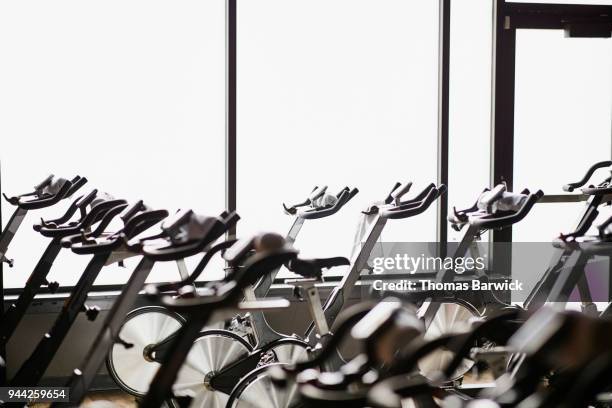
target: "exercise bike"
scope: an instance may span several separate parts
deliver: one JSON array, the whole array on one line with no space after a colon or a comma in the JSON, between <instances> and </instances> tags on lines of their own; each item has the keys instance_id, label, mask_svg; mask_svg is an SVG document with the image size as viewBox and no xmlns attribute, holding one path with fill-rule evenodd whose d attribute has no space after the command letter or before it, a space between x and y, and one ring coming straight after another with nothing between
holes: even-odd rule
<instances>
[{"instance_id":1,"label":"exercise bike","mask_svg":"<svg viewBox=\"0 0 612 408\"><path fill-rule=\"evenodd\" d=\"M52 406L62 406L81 403L113 344L118 341L126 348L135 347L119 337L118 333L126 314L132 306L144 285L146 279L156 262L161 261L174 261L178 263L186 257L200 253L224 234L238 219L236 214L223 213L218 217L202 217L189 210L181 210L169 218L167 210L146 210L131 218L122 232L113 235L110 239L115 247L113 259L135 256L143 256L131 274L121 293L115 301L93 343L82 363L74 370L73 375L68 384L71 403L54 403ZM105 249L111 243L107 240L75 245L73 249L81 253L95 253ZM142 237L142 233L163 220L159 233L150 236ZM129 237L139 235L141 237L130 240Z\"/></svg>"},{"instance_id":2,"label":"exercise bike","mask_svg":"<svg viewBox=\"0 0 612 408\"><path fill-rule=\"evenodd\" d=\"M266 233L240 240L231 244L221 243L209 249L208 253L223 253L223 257L232 267L229 276L222 281L208 283L198 295L190 298L167 296L161 298L162 305L186 317L186 322L176 333L149 348L149 357L158 360L160 365L140 406L148 408L158 408L173 394L172 389L177 377L182 369L195 339L198 337L203 326L212 321L227 319L227 314L213 319L212 315L218 311L219 307L230 307L235 308L237 304L247 311L254 305L256 309L268 309L279 302L268 299L241 302L245 288L254 285L256 281L277 268L288 263L297 257L297 251L287 245L284 239L279 235ZM158 297L158 287L148 286L148 293L152 296ZM211 406L214 402L215 395L207 394L214 397L202 406ZM188 397L182 400L188 403L193 399ZM286 300L283 305L289 305Z\"/></svg>"},{"instance_id":3,"label":"exercise bike","mask_svg":"<svg viewBox=\"0 0 612 408\"><path fill-rule=\"evenodd\" d=\"M108 355L106 365L110 375L121 389L139 398L145 395L158 363L146 358L146 346L157 343L175 332L185 321L183 317L159 306L146 306L131 311L127 314L119 331L122 341L133 345L129 348L124 347L122 342L115 343ZM232 361L252 350L257 342L255 336L262 341L267 342L283 337L268 326L263 313L253 312L248 320L236 315L232 320L227 330L209 332L212 344L197 343L205 350L217 346L223 355L228 355L228 361ZM345 187L335 195L327 194L328 186L314 188L306 199L297 204L288 206L283 204L284 211L294 219L285 239L290 244L294 243L306 221L322 219L332 216L342 209L359 191L355 188L351 189ZM208 354L199 352L201 361L197 366L203 370L206 366L212 368L203 372L194 369L189 375L184 371L179 378L181 382L192 388L197 384L204 389L205 385L199 380L206 372L219 370L218 363L206 362ZM182 281L166 287L165 290L177 290L182 287L192 287L203 271L206 262L201 262L190 275L185 270L181 275ZM281 267L264 276L254 287L254 296L258 298L266 297ZM278 349L277 358L293 358L292 345L288 344ZM223 349L225 343L232 347L228 350ZM182 388L180 382L176 388Z\"/></svg>"},{"instance_id":4,"label":"exercise bike","mask_svg":"<svg viewBox=\"0 0 612 408\"><path fill-rule=\"evenodd\" d=\"M311 350L320 340L331 335L330 329L339 314L348 303L348 298L362 271L368 267L367 262L373 248L389 219L405 219L416 216L426 211L437 198L446 191L445 186L436 187L431 184L413 199L401 202L401 197L409 191L411 183L402 186L397 184L389 196L383 201L383 205L370 207L366 212L374 216L361 249L352 256L349 271L332 291L324 305L320 302L317 288L312 280L306 281L302 280L295 282L304 287L304 291L308 296L308 301L313 320L304 337L304 342L309 346L304 350L311 359ZM223 379L222 385L235 383L227 403L228 408L239 407L264 407L272 401L281 406L287 406L293 402L294 389L278 387L273 384L268 374L267 367L272 361L266 361L258 367L256 358L260 356L262 351L274 349L274 342L254 351L242 360L237 361L213 376L213 380ZM343 363L343 359L336 354L328 367L333 368ZM250 365L254 370L247 374L244 369ZM230 376L234 377L233 382L223 378Z\"/></svg>"}]
</instances>

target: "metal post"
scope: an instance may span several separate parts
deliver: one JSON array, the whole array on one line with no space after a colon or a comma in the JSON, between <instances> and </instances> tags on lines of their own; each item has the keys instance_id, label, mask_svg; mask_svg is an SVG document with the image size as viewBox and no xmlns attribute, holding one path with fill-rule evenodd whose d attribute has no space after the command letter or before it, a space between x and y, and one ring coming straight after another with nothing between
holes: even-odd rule
<instances>
[{"instance_id":1,"label":"metal post","mask_svg":"<svg viewBox=\"0 0 612 408\"><path fill-rule=\"evenodd\" d=\"M505 0L495 0L493 10L493 65L492 110L491 156L490 160L491 166L490 173L492 186L504 182L511 192L513 188L514 129L515 79L515 59L516 31L512 26L511 18L505 12ZM492 242L512 242L512 228L505 228L501 230L492 231Z\"/></svg>"},{"instance_id":2,"label":"metal post","mask_svg":"<svg viewBox=\"0 0 612 408\"><path fill-rule=\"evenodd\" d=\"M450 23L451 5L450 0L439 0L439 45L438 68L439 79L438 86L438 142L437 175L438 183L448 185L449 151L449 83L450 51ZM445 257L447 252L447 246L448 224L447 218L448 208L448 192L438 199L437 208L437 241L439 244L439 256Z\"/></svg>"},{"instance_id":3,"label":"metal post","mask_svg":"<svg viewBox=\"0 0 612 408\"><path fill-rule=\"evenodd\" d=\"M236 188L237 180L236 161L237 157L236 152L236 95L237 73L236 69L237 53L237 0L226 0L226 183L225 187L226 205L226 210L231 212L236 210ZM236 227L233 226L227 232L227 236L236 236Z\"/></svg>"},{"instance_id":4,"label":"metal post","mask_svg":"<svg viewBox=\"0 0 612 408\"><path fill-rule=\"evenodd\" d=\"M6 345L4 341L0 341L0 356L5 364L0 364L0 384L6 384L6 365L7 361L6 352ZM0 300L1 298L0 307L0 315L4 315L4 293L3 270L3 262L0 261ZM1 161L0 163L0 198L1 196L2 188L1 165ZM1 204L0 207L0 231L2 228L2 217Z\"/></svg>"}]
</instances>

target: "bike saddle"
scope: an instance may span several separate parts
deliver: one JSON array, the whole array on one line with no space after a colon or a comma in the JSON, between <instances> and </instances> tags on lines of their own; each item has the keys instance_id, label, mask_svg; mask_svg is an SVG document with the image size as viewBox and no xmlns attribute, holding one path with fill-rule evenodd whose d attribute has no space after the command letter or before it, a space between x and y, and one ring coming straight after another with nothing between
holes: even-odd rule
<instances>
[{"instance_id":1,"label":"bike saddle","mask_svg":"<svg viewBox=\"0 0 612 408\"><path fill-rule=\"evenodd\" d=\"M342 257L332 257L330 258L323 258L307 259L297 258L293 259L286 265L289 270L305 278L311 278L322 279L322 270L345 265L350 265L350 261L346 258Z\"/></svg>"},{"instance_id":2,"label":"bike saddle","mask_svg":"<svg viewBox=\"0 0 612 408\"><path fill-rule=\"evenodd\" d=\"M157 287L150 285L146 288L148 295L158 299L163 306L178 313L183 313L191 315L200 315L210 311L211 306L225 306L237 304L242 297L242 290L249 285L251 285L264 276L297 256L297 251L288 247L262 250L247 258L239 272L233 273L223 281L212 283L203 290L198 297L190 298L176 298L169 296L163 296L159 297Z\"/></svg>"},{"instance_id":3,"label":"bike saddle","mask_svg":"<svg viewBox=\"0 0 612 408\"><path fill-rule=\"evenodd\" d=\"M35 187L33 191L15 196L9 197L3 193L4 198L11 204L25 210L39 209L48 207L57 203L62 199L70 196L84 185L88 179L77 176L70 181L63 178L58 178L51 174Z\"/></svg>"}]
</instances>

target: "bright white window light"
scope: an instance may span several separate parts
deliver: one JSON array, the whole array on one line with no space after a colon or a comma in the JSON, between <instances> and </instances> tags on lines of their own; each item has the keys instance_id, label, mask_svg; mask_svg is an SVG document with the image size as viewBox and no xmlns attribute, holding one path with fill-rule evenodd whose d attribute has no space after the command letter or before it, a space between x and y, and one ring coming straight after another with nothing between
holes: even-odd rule
<instances>
[{"instance_id":1,"label":"bright white window light","mask_svg":"<svg viewBox=\"0 0 612 408\"><path fill-rule=\"evenodd\" d=\"M224 209L225 45L225 5L224 1L112 0L101 2L60 0L51 2L37 0L25 2L4 2L0 4L0 128L3 192L18 193L28 189L50 173L71 177L78 173L91 180L84 190L96 187L128 200L143 199L151 206L172 209L190 207L203 213L217 214ZM21 287L48 241L31 230L30 225L39 216L54 216L64 209L59 207L31 214L12 245L8 256L16 259L15 268L5 268L4 278L6 287ZM65 250L53 267L51 278L63 285L74 284L89 257L74 255ZM108 267L101 274L96 284L124 283L127 279L127 270ZM151 280L175 280L178 274L174 265L157 265ZM3 202L3 222L7 221L12 208Z\"/></svg>"},{"instance_id":2,"label":"bright white window light","mask_svg":"<svg viewBox=\"0 0 612 408\"><path fill-rule=\"evenodd\" d=\"M311 256L348 255L360 213L370 203L384 198L395 182L413 180L415 192L436 180L437 152L438 2L409 2L402 0L260 0L239 2L238 14L238 209L243 218L239 230L243 232L266 228L286 232L290 225L290 217L283 214L281 202L293 203L306 197L314 185L327 185L334 193L346 185L360 188L358 196L339 213L328 219L307 222L296 242L303 254ZM382 238L386 241L434 241L436 236L435 211L433 206L428 212L411 220L390 221Z\"/></svg>"}]
</instances>

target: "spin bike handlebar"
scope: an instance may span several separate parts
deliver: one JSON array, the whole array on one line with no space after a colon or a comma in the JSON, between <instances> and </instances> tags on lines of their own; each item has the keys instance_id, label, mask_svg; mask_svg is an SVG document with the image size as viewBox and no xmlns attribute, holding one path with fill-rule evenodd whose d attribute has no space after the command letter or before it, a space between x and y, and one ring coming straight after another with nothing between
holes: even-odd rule
<instances>
[{"instance_id":1,"label":"spin bike handlebar","mask_svg":"<svg viewBox=\"0 0 612 408\"><path fill-rule=\"evenodd\" d=\"M577 182L569 183L563 186L563 190L567 192L572 192L576 189L585 185L589 180L592 176L596 170L603 168L612 166L612 161L602 161L597 163L596 163L589 168L585 174L582 179Z\"/></svg>"},{"instance_id":2,"label":"spin bike handlebar","mask_svg":"<svg viewBox=\"0 0 612 408\"><path fill-rule=\"evenodd\" d=\"M105 212L103 217L95 230L87 234L83 230L78 234L63 238L61 242L62 246L66 248L71 248L74 253L79 254L93 254L110 252L120 247L122 242L117 235L112 235L97 242L96 238L101 237L105 230L113 219L127 208L127 203L123 203L117 205Z\"/></svg>"},{"instance_id":3,"label":"spin bike handlebar","mask_svg":"<svg viewBox=\"0 0 612 408\"><path fill-rule=\"evenodd\" d=\"M86 254L107 253L118 249L131 238L155 225L168 216L167 210L148 210L137 214L133 214L129 219L126 216L130 214L134 208L138 208L138 204L130 207L124 205L120 205L108 211L97 229L90 234L82 234L70 237L64 239L62 243L70 244L73 252L77 254ZM124 226L121 230L100 240L94 239L101 236L111 220L123 211Z\"/></svg>"},{"instance_id":4,"label":"spin bike handlebar","mask_svg":"<svg viewBox=\"0 0 612 408\"><path fill-rule=\"evenodd\" d=\"M86 214L86 207L91 204L94 199L96 198L97 190L95 189L86 195L77 197L70 205L64 214L58 218L47 220L41 218L40 223L33 224L33 229L39 233L42 227L50 228L58 228L62 225L70 221L70 220L77 210L81 210L81 214ZM71 225L76 225L76 221Z\"/></svg>"},{"instance_id":5,"label":"spin bike handlebar","mask_svg":"<svg viewBox=\"0 0 612 408\"><path fill-rule=\"evenodd\" d=\"M515 212L504 212L499 215L489 214L479 217L473 217L469 219L470 225L475 226L481 229L496 229L508 227L522 220L531 210L538 200L539 201L544 195L541 189L536 192L528 194L527 198L520 208Z\"/></svg>"},{"instance_id":6,"label":"spin bike handlebar","mask_svg":"<svg viewBox=\"0 0 612 408\"><path fill-rule=\"evenodd\" d=\"M83 177L77 176L70 181L59 178L56 179L52 174L40 183L34 187L34 191L16 196L10 197L3 194L4 198L12 205L17 206L24 210L42 209L53 205L61 200L70 196L84 185L88 180Z\"/></svg>"},{"instance_id":7,"label":"spin bike handlebar","mask_svg":"<svg viewBox=\"0 0 612 408\"><path fill-rule=\"evenodd\" d=\"M76 192L88 182L87 178L76 175L70 182L71 182L71 187L64 197L65 198L71 197Z\"/></svg>"},{"instance_id":8,"label":"spin bike handlebar","mask_svg":"<svg viewBox=\"0 0 612 408\"><path fill-rule=\"evenodd\" d=\"M381 216L388 219L403 219L415 216L420 214L427 210L436 199L446 192L446 186L442 184L436 188L429 186L424 190L425 197L421 200L410 200L396 207L390 208L385 208L381 209Z\"/></svg>"},{"instance_id":9,"label":"spin bike handlebar","mask_svg":"<svg viewBox=\"0 0 612 408\"><path fill-rule=\"evenodd\" d=\"M408 182L402 186L401 182L396 184L396 185L389 195L391 199L389 203L386 204L396 203L394 204L399 205L401 204L401 199L405 194L409 192L413 184L411 181Z\"/></svg>"},{"instance_id":10,"label":"spin bike handlebar","mask_svg":"<svg viewBox=\"0 0 612 408\"><path fill-rule=\"evenodd\" d=\"M110 199L105 201L100 202L92 207L90 210L82 219L75 223L68 223L67 225L47 224L41 224L38 230L43 236L52 238L59 237L64 237L76 234L80 231L85 230L89 228L103 217L110 210L117 205L126 204L125 200Z\"/></svg>"},{"instance_id":11,"label":"spin bike handlebar","mask_svg":"<svg viewBox=\"0 0 612 408\"><path fill-rule=\"evenodd\" d=\"M298 208L303 207L310 205L317 199L323 196L327 190L328 186L324 186L320 187L316 185L311 191L310 195L303 201L299 203L292 205L288 208L283 202L283 208L286 213L290 215L295 215Z\"/></svg>"},{"instance_id":12,"label":"spin bike handlebar","mask_svg":"<svg viewBox=\"0 0 612 408\"><path fill-rule=\"evenodd\" d=\"M304 219L318 219L322 218L327 217L336 213L347 203L355 196L358 194L359 190L356 188L350 189L346 186L337 196L337 200L335 204L329 207L316 208L302 212L298 216Z\"/></svg>"},{"instance_id":13,"label":"spin bike handlebar","mask_svg":"<svg viewBox=\"0 0 612 408\"><path fill-rule=\"evenodd\" d=\"M341 191L336 194L337 201L332 206L316 207L309 208L298 214L298 209L301 207L305 207L311 205L325 194L327 190L328 186L319 187L315 187L308 198L302 202L288 207L283 202L283 208L286 213L292 215L296 215L303 219L320 219L334 214L337 212L360 191L356 188L351 189L348 187L344 187Z\"/></svg>"}]
</instances>

